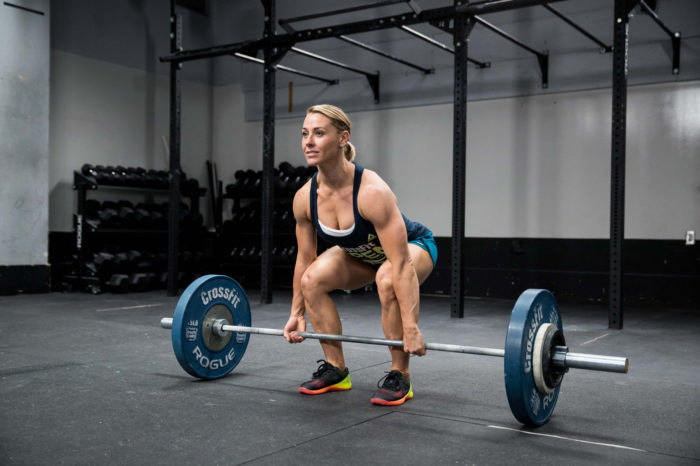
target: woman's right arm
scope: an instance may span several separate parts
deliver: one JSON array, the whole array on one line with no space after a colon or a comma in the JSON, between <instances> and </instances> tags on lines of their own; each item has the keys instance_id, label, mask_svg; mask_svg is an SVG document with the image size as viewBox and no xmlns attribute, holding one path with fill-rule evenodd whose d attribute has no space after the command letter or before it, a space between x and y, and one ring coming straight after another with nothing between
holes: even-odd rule
<instances>
[{"instance_id":1,"label":"woman's right arm","mask_svg":"<svg viewBox=\"0 0 700 466\"><path fill-rule=\"evenodd\" d=\"M316 231L310 217L309 204L310 181L296 192L293 202L293 210L296 223L297 256L293 276L293 292L290 316L284 330L284 337L291 343L297 343L304 340L293 331L304 331L306 327L304 299L301 290L301 280L305 270L316 260L317 242Z\"/></svg>"}]
</instances>

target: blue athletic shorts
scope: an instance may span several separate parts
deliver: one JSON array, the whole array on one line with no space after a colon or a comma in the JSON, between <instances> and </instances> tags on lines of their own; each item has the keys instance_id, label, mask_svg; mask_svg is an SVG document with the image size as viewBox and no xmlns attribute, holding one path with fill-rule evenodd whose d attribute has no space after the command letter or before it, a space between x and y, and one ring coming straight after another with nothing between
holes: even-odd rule
<instances>
[{"instance_id":1,"label":"blue athletic shorts","mask_svg":"<svg viewBox=\"0 0 700 466\"><path fill-rule=\"evenodd\" d=\"M416 239L409 241L409 243L415 244L419 246L425 250L430 254L434 267L436 264L438 255L438 251L435 239L434 238L432 232L429 232L428 234Z\"/></svg>"}]
</instances>

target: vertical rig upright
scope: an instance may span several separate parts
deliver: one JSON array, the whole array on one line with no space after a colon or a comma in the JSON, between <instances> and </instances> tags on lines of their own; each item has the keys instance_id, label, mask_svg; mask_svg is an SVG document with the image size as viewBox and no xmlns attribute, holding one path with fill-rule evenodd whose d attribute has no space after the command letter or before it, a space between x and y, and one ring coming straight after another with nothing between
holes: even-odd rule
<instances>
[{"instance_id":1,"label":"vertical rig upright","mask_svg":"<svg viewBox=\"0 0 700 466\"><path fill-rule=\"evenodd\" d=\"M473 27L473 23L470 16L458 12L454 19L454 92L453 137L453 172L452 235L451 280L451 317L464 318L464 282L463 275L464 255L465 215L466 169L467 107L468 37ZM462 2L455 0L457 6Z\"/></svg>"},{"instance_id":2,"label":"vertical rig upright","mask_svg":"<svg viewBox=\"0 0 700 466\"><path fill-rule=\"evenodd\" d=\"M623 252L625 211L626 119L629 29L629 13L638 0L614 0L614 23L612 81L611 183L610 215L609 280L609 329L623 329Z\"/></svg>"},{"instance_id":3,"label":"vertical rig upright","mask_svg":"<svg viewBox=\"0 0 700 466\"><path fill-rule=\"evenodd\" d=\"M176 296L179 290L177 281L178 269L178 256L180 229L179 220L180 190L181 173L180 162L181 118L181 81L180 72L182 64L178 61L170 61L170 122L169 189L168 243L167 255L168 259L167 296ZM170 0L170 42L171 54L182 50L182 21L181 16L176 14L175 0Z\"/></svg>"},{"instance_id":4,"label":"vertical rig upright","mask_svg":"<svg viewBox=\"0 0 700 466\"><path fill-rule=\"evenodd\" d=\"M261 0L264 8L264 38L267 39L264 50L264 104L262 184L262 227L261 250L261 288L260 295L261 303L272 303L272 259L271 254L272 248L273 226L274 180L274 166L275 162L274 151L275 129L275 96L276 76L275 57L277 50L273 49L270 39L275 35L276 13L276 0Z\"/></svg>"}]
</instances>

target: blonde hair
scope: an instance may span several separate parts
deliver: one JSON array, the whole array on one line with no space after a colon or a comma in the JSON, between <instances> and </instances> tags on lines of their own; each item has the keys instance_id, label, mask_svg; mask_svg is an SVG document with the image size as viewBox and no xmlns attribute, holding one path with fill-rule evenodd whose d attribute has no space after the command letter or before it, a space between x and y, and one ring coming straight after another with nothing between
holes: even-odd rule
<instances>
[{"instance_id":1,"label":"blonde hair","mask_svg":"<svg viewBox=\"0 0 700 466\"><path fill-rule=\"evenodd\" d=\"M351 132L351 121L341 108L328 104L313 105L307 109L307 115L311 113L317 113L325 116L330 119L332 125L341 133L345 131ZM344 148L344 155L347 160L353 162L356 154L354 145L348 141Z\"/></svg>"}]
</instances>

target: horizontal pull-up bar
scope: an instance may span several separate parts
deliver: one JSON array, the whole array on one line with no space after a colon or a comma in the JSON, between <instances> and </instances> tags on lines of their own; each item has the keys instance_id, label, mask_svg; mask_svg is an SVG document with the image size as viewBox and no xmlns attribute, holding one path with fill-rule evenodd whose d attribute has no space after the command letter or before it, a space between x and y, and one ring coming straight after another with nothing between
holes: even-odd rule
<instances>
[{"instance_id":1,"label":"horizontal pull-up bar","mask_svg":"<svg viewBox=\"0 0 700 466\"><path fill-rule=\"evenodd\" d=\"M555 15L561 19L589 39L597 44L601 47L601 52L608 53L612 51L612 45L607 45L570 19L554 8L547 4L543 4L542 6Z\"/></svg>"},{"instance_id":2,"label":"horizontal pull-up bar","mask_svg":"<svg viewBox=\"0 0 700 466\"><path fill-rule=\"evenodd\" d=\"M454 54L455 52L453 48L434 39L412 28L405 26L401 26L401 29L415 36L428 43L444 50L450 53ZM468 57L467 60L472 63L476 65L480 68L487 68L491 66L490 62L481 62L474 59Z\"/></svg>"},{"instance_id":3,"label":"horizontal pull-up bar","mask_svg":"<svg viewBox=\"0 0 700 466\"><path fill-rule=\"evenodd\" d=\"M338 67L357 73L365 75L365 76L376 75L376 73L367 72L353 67L341 62L322 56L306 50L300 49L296 47L291 47L290 50L298 54L303 55L316 60Z\"/></svg>"},{"instance_id":4,"label":"horizontal pull-up bar","mask_svg":"<svg viewBox=\"0 0 700 466\"><path fill-rule=\"evenodd\" d=\"M308 78L325 82L330 85L338 84L339 80L337 79L331 79L317 76L306 72L282 65L276 64L275 68L279 70L298 75L303 76ZM264 65L265 64L264 60L259 58L250 56L237 52L233 54L233 55L239 58Z\"/></svg>"},{"instance_id":5,"label":"horizontal pull-up bar","mask_svg":"<svg viewBox=\"0 0 700 466\"><path fill-rule=\"evenodd\" d=\"M421 71L424 74L431 74L435 72L433 68L428 69L414 64L399 58L393 56L388 53L378 49L374 47L351 38L347 36L342 35L338 37L339 39L379 55L389 59Z\"/></svg>"},{"instance_id":6,"label":"horizontal pull-up bar","mask_svg":"<svg viewBox=\"0 0 700 466\"><path fill-rule=\"evenodd\" d=\"M379 73L372 73L357 69L346 64L302 49L295 47L291 47L290 50L294 52L331 65L335 66L357 73L362 74L367 78L374 95L375 102L379 102Z\"/></svg>"},{"instance_id":7,"label":"horizontal pull-up bar","mask_svg":"<svg viewBox=\"0 0 700 466\"><path fill-rule=\"evenodd\" d=\"M497 27L476 15L472 17L474 21L482 25L488 29L524 49L534 54L538 61L542 75L542 88L548 88L548 57L547 53L543 53L536 50Z\"/></svg>"},{"instance_id":8,"label":"horizontal pull-up bar","mask_svg":"<svg viewBox=\"0 0 700 466\"><path fill-rule=\"evenodd\" d=\"M488 29L524 49L536 55L540 55L540 52L527 45L518 39L507 33L501 29L483 19L478 16L473 16L474 21L482 25Z\"/></svg>"}]
</instances>

